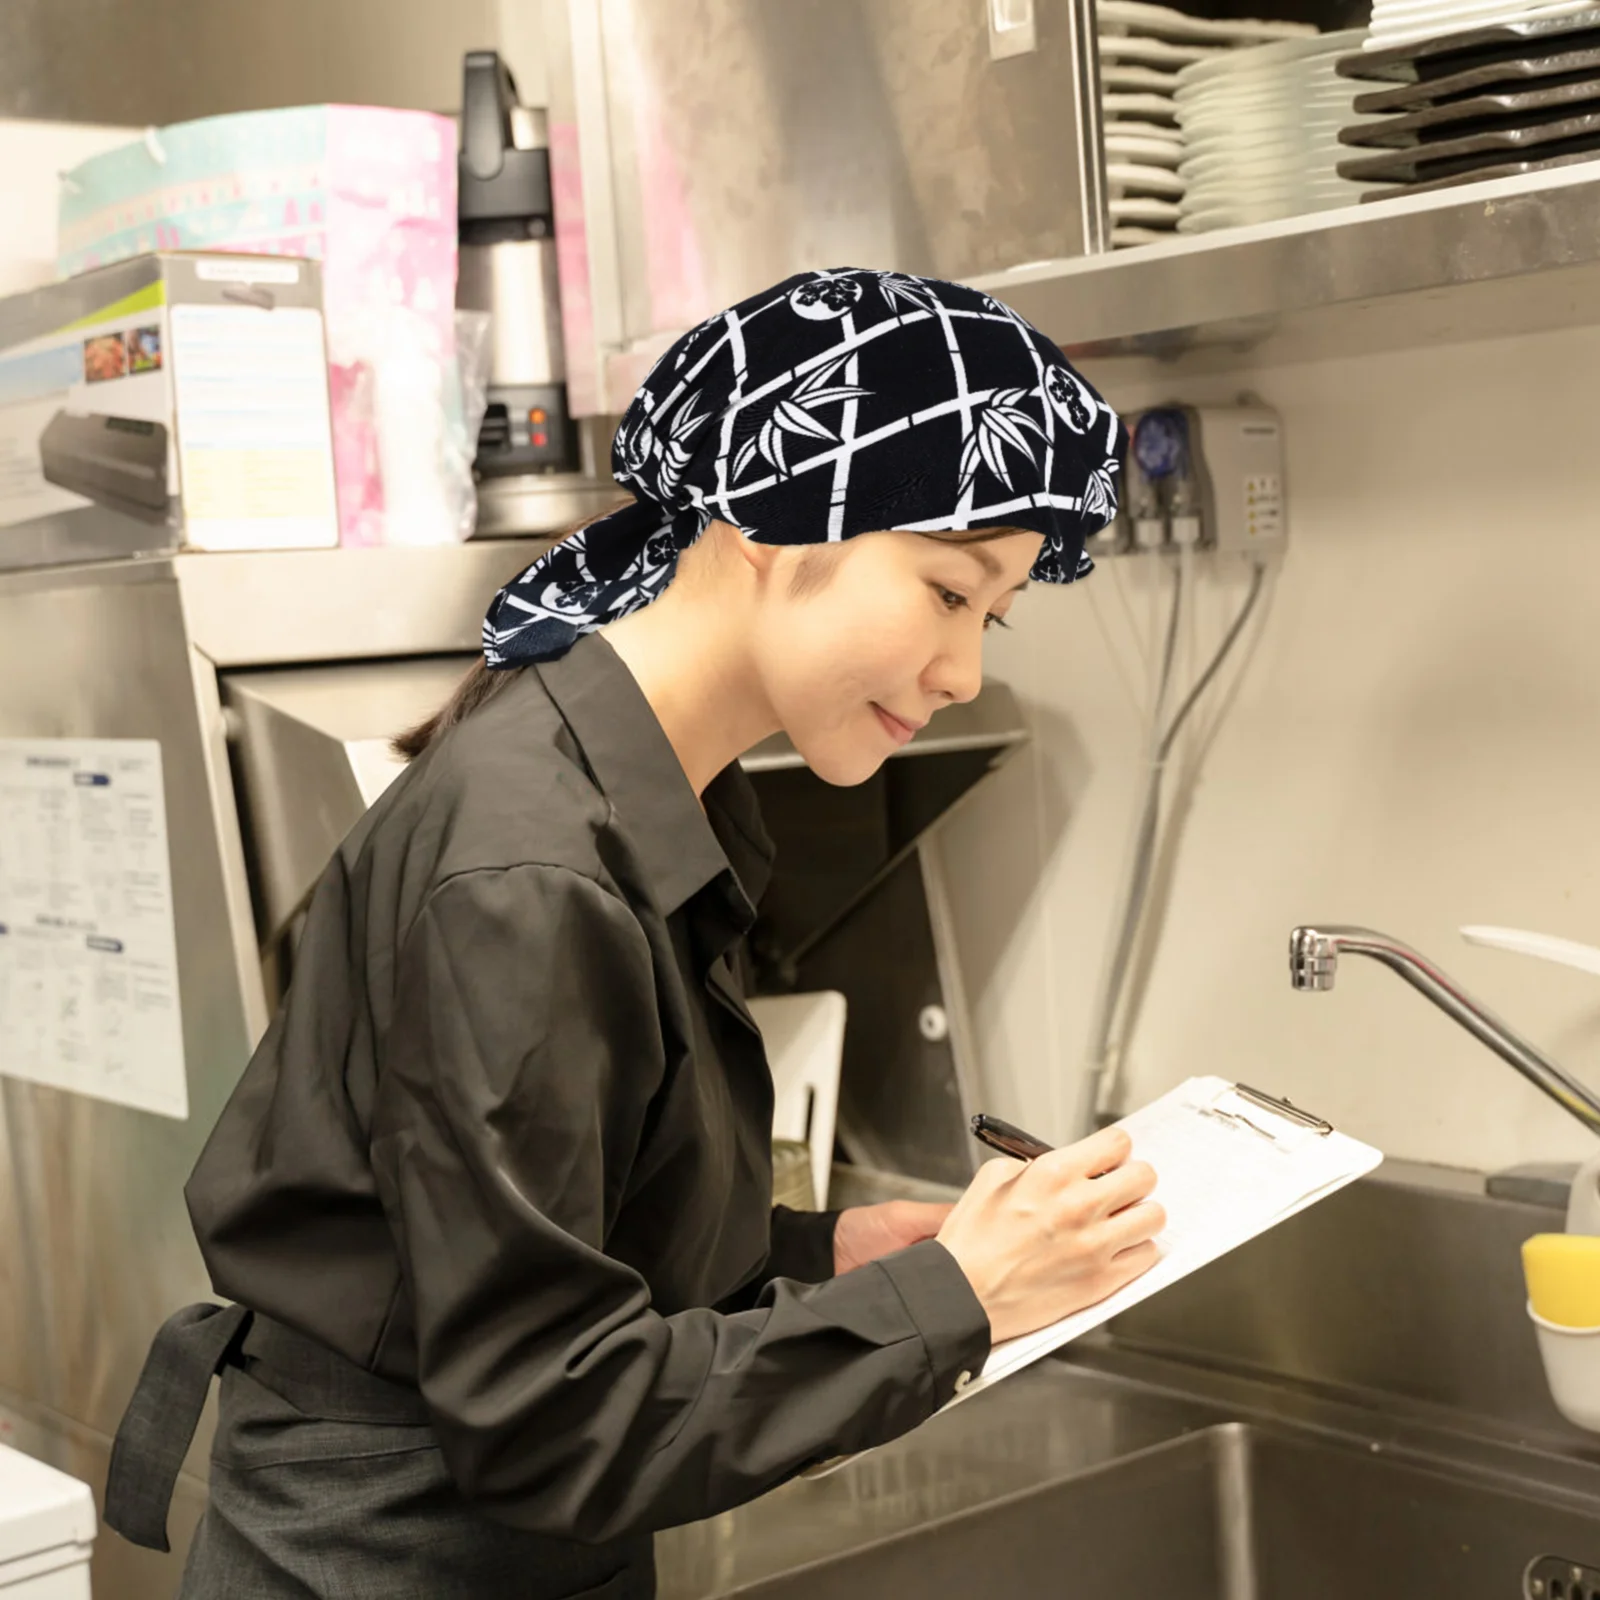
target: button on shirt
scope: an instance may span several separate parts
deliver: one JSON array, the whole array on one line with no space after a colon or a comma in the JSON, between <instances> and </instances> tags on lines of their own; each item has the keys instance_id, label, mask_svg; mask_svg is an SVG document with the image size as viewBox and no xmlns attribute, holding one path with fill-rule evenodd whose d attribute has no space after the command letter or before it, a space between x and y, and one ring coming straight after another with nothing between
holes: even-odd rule
<instances>
[{"instance_id":1,"label":"button on shirt","mask_svg":"<svg viewBox=\"0 0 1600 1600\"><path fill-rule=\"evenodd\" d=\"M339 850L311 900L289 993L209 1140L185 1193L215 1289L320 1341L371 1372L419 1386L456 1483L482 1512L535 1531L594 1542L702 1518L755 1497L819 1458L884 1442L926 1419L988 1354L988 1320L952 1256L932 1240L834 1279L831 1217L771 1210L771 1079L731 961L770 872L771 850L747 777L731 765L706 788L703 809L637 682L601 636L586 636L562 659L524 670L407 768Z\"/></svg>"}]
</instances>

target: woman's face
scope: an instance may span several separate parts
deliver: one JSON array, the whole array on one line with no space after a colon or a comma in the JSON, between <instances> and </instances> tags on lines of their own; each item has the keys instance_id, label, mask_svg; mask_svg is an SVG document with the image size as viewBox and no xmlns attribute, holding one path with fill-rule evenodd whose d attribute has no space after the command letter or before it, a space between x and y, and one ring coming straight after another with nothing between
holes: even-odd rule
<instances>
[{"instance_id":1,"label":"woman's face","mask_svg":"<svg viewBox=\"0 0 1600 1600\"><path fill-rule=\"evenodd\" d=\"M835 546L782 550L758 618L755 643L761 677L782 727L813 771L836 786L861 783L940 708L974 698L981 686L983 633L992 621L1004 618L1042 549L1043 536L1023 531L976 544L898 532L864 534ZM819 571L795 593L794 577L809 557Z\"/></svg>"}]
</instances>

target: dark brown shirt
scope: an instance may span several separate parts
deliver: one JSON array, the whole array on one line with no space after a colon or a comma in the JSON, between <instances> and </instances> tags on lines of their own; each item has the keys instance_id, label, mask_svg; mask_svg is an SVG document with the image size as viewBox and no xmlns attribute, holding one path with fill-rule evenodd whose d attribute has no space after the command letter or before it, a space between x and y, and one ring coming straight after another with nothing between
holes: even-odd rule
<instances>
[{"instance_id":1,"label":"dark brown shirt","mask_svg":"<svg viewBox=\"0 0 1600 1600\"><path fill-rule=\"evenodd\" d=\"M707 788L703 810L638 684L604 640L590 635L559 661L530 669L411 764L341 847L312 898L287 998L220 1119L185 1192L216 1290L321 1341L370 1371L419 1385L457 1484L487 1514L536 1531L593 1542L701 1518L759 1495L817 1458L886 1441L925 1419L988 1354L987 1318L953 1258L934 1241L832 1279L831 1218L771 1211L771 1079L730 958L751 925L772 857L748 779L732 765Z\"/></svg>"}]
</instances>

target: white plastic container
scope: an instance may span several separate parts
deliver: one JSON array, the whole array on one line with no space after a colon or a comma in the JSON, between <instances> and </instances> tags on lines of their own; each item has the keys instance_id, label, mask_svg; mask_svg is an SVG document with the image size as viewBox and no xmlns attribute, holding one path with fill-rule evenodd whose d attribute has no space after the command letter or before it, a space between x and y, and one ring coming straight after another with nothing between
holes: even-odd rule
<instances>
[{"instance_id":1,"label":"white plastic container","mask_svg":"<svg viewBox=\"0 0 1600 1600\"><path fill-rule=\"evenodd\" d=\"M1558 1410L1576 1426L1600 1432L1600 1328L1571 1328L1550 1322L1534 1311L1531 1302L1526 1309L1535 1327L1549 1390Z\"/></svg>"},{"instance_id":2,"label":"white plastic container","mask_svg":"<svg viewBox=\"0 0 1600 1600\"><path fill-rule=\"evenodd\" d=\"M89 1486L24 1454L0 1445L0 1600L90 1600L89 1564L97 1525L93 1498Z\"/></svg>"}]
</instances>

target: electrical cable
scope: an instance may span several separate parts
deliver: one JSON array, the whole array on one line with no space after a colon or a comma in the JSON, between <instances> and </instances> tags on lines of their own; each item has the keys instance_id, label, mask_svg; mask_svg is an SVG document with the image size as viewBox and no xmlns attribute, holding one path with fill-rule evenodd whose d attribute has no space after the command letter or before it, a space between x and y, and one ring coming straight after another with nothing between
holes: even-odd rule
<instances>
[{"instance_id":1,"label":"electrical cable","mask_svg":"<svg viewBox=\"0 0 1600 1600\"><path fill-rule=\"evenodd\" d=\"M1116 933L1111 941L1091 1020L1090 1043L1085 1062L1084 1095L1077 1120L1079 1137L1094 1130L1100 1086L1106 1073L1116 1009L1122 990L1132 941L1131 930L1138 925L1141 863L1146 853L1145 833L1159 801L1161 724L1176 651L1184 590L1184 568L1176 567L1157 690L1150 714L1145 787L1140 809L1141 823L1132 838L1114 918Z\"/></svg>"},{"instance_id":2,"label":"electrical cable","mask_svg":"<svg viewBox=\"0 0 1600 1600\"><path fill-rule=\"evenodd\" d=\"M1159 731L1177 633L1186 567L1181 563L1175 581L1161 684L1155 707L1152 746L1141 813L1116 921L1117 931L1093 1016L1078 1131L1080 1137L1095 1131L1108 1078L1113 1032L1139 927L1143 919L1159 829L1161 793L1166 762L1182 728L1227 659L1254 610L1264 585L1266 565L1256 562L1248 595L1213 655L1166 728Z\"/></svg>"}]
</instances>

